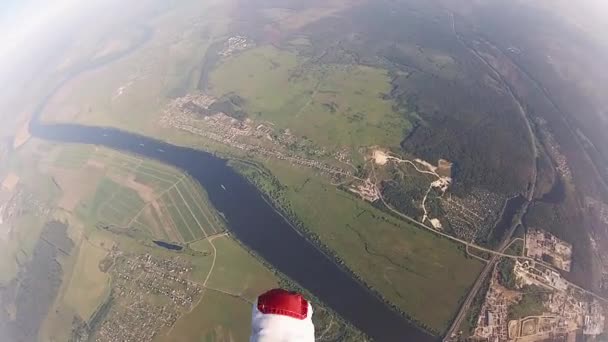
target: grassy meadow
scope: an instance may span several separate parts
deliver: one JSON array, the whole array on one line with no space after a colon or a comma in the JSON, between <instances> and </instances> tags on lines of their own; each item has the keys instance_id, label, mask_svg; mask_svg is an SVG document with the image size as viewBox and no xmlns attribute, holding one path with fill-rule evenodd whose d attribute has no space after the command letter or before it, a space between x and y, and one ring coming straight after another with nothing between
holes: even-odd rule
<instances>
[{"instance_id":1,"label":"grassy meadow","mask_svg":"<svg viewBox=\"0 0 608 342\"><path fill-rule=\"evenodd\" d=\"M132 253L146 253L163 258L185 257L193 266L191 280L201 284L206 281L208 287L191 311L182 313L171 330L166 330L157 336L157 341L243 340L249 335L251 304L261 292L279 285L279 277L224 232L222 221L208 201L203 189L180 171L153 161L142 159L101 148L75 145L58 145L32 140L17 155L7 168L16 172L22 168L31 168L38 177L31 179L27 172L19 185L40 184L39 178L48 178L50 184L56 188L54 200L48 203L50 216L69 223L69 235L75 245L70 253L58 256L57 261L62 267L61 285L41 329L40 336L41 340L70 340L75 316L88 323L108 299L113 288L113 282L109 274L101 270L100 265L113 247ZM7 256L18 258L22 264L28 260L29 245L34 245L46 218L26 215L13 222L18 227L24 227L2 251ZM96 228L99 220L121 227L129 222L146 234L133 236ZM174 241L189 245L188 253L178 253L152 246L148 241L153 238ZM17 264L13 265L0 264L8 282L17 274Z\"/></svg>"},{"instance_id":2,"label":"grassy meadow","mask_svg":"<svg viewBox=\"0 0 608 342\"><path fill-rule=\"evenodd\" d=\"M246 339L250 332L250 325L251 303L261 292L278 285L278 279L275 274L268 269L250 254L237 242L227 235L219 235L211 239L217 254L214 255L209 240L202 240L195 242L190 245L193 250L206 253L202 255L189 256L181 254L176 254L162 249L146 247L129 238L122 236L118 237L114 236L115 241L124 249L134 252L147 253L168 258L177 256L187 257L193 267L191 280L201 284L209 276L207 284L208 289L203 292L201 299L190 311L184 311L171 329L165 328L155 337L154 341L225 341Z\"/></svg>"},{"instance_id":3,"label":"grassy meadow","mask_svg":"<svg viewBox=\"0 0 608 342\"><path fill-rule=\"evenodd\" d=\"M92 226L100 222L118 227L133 227L153 238L184 243L195 241L224 231L223 222L210 206L203 189L194 181L178 170L166 166L154 161L146 160L100 148L73 146L68 145L57 149L44 162L57 183L64 191L60 203L67 203L63 208L77 215ZM83 174L87 176L80 184L75 184L74 180Z\"/></svg>"},{"instance_id":4,"label":"grassy meadow","mask_svg":"<svg viewBox=\"0 0 608 342\"><path fill-rule=\"evenodd\" d=\"M89 239L83 239L79 246L77 254L74 255L76 259L72 277L67 283L64 300L70 307L74 308L75 313L86 321L90 319L100 305L109 294L110 286L110 278L106 273L100 272L99 263L107 256L107 250L99 246L100 241L89 241Z\"/></svg>"},{"instance_id":5,"label":"grassy meadow","mask_svg":"<svg viewBox=\"0 0 608 342\"><path fill-rule=\"evenodd\" d=\"M267 193L271 191L281 206L293 213L307 230L319 237L320 241L344 261L347 267L401 310L420 323L435 332L441 332L445 330L458 309L460 301L475 280L483 265L478 260L467 258L460 247L448 240L399 220L377 209L368 203L327 183L324 179L305 169L296 169L283 162L267 162L266 166L282 187L281 191L268 178L250 170L246 171Z\"/></svg>"},{"instance_id":6,"label":"grassy meadow","mask_svg":"<svg viewBox=\"0 0 608 342\"><path fill-rule=\"evenodd\" d=\"M252 119L272 122L277 127L291 130L296 136L305 137L326 148L331 149L376 145L397 146L404 135L411 128L408 121L400 114L394 111L390 100L383 99L383 95L390 92L390 79L386 70L358 65L316 64L312 61L285 50L280 50L272 46L262 46L225 59L210 75L210 92L219 97L231 93L236 94L245 99L246 107Z\"/></svg>"},{"instance_id":7,"label":"grassy meadow","mask_svg":"<svg viewBox=\"0 0 608 342\"><path fill-rule=\"evenodd\" d=\"M47 152L38 148L35 142L23 145L17 152L8 155L0 163L0 179L5 179L11 176L16 176L18 180L12 189L1 187L0 193L3 203L12 200L13 205L18 205L9 216L10 209L2 211L4 218L0 224L1 233L0 244L0 286L6 285L18 275L20 265L24 265L31 259L33 251L41 233L45 222L44 208L57 202L60 192L53 183L51 177L38 168L38 160Z\"/></svg>"}]
</instances>

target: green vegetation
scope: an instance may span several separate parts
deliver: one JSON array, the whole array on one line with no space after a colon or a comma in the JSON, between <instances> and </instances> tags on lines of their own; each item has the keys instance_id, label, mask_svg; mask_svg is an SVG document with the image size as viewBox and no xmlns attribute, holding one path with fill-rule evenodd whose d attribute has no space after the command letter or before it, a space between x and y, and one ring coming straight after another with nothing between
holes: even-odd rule
<instances>
[{"instance_id":1,"label":"green vegetation","mask_svg":"<svg viewBox=\"0 0 608 342\"><path fill-rule=\"evenodd\" d=\"M207 236L218 234L225 230L224 224L222 220L214 210L211 204L207 198L205 193L198 183L189 178L185 178L184 180L176 185L176 190L180 192L180 197L187 206L198 223L202 225Z\"/></svg>"},{"instance_id":2,"label":"green vegetation","mask_svg":"<svg viewBox=\"0 0 608 342\"><path fill-rule=\"evenodd\" d=\"M168 335L160 333L157 341L247 341L250 335L251 305L243 300L213 291L207 291L204 296L202 301L196 306L192 312L187 313L178 320L174 327Z\"/></svg>"},{"instance_id":3,"label":"green vegetation","mask_svg":"<svg viewBox=\"0 0 608 342\"><path fill-rule=\"evenodd\" d=\"M394 208L400 212L415 218L424 216L420 205L430 183L436 179L428 175L417 172L408 164L402 165L390 166L390 180L382 181L382 193L385 200ZM427 207L430 211L432 217L440 217L439 213L435 213L433 209L441 210L439 205L432 205L437 203L435 192L431 192L427 198Z\"/></svg>"},{"instance_id":4,"label":"green vegetation","mask_svg":"<svg viewBox=\"0 0 608 342\"><path fill-rule=\"evenodd\" d=\"M185 313L176 323L169 333L159 333L159 341L201 341L247 340L250 333L251 304L259 294L266 290L277 286L278 282L276 276L235 241L228 236L219 236L211 240L217 251L215 263L207 284L209 289L204 292L202 299L191 312ZM202 283L211 269L211 255L203 258L191 258L195 266L193 280ZM201 240L190 245L191 248L198 251L207 252L211 250L209 240Z\"/></svg>"},{"instance_id":5,"label":"green vegetation","mask_svg":"<svg viewBox=\"0 0 608 342\"><path fill-rule=\"evenodd\" d=\"M317 241L340 259L352 271L371 287L380 293L389 301L428 329L437 333L444 331L458 308L459 303L483 266L476 259L467 259L460 247L447 240L398 220L326 182L307 169L296 169L279 162L266 163L276 180L263 173L263 169L247 167L245 163L236 166L277 201L278 205Z\"/></svg>"},{"instance_id":6,"label":"green vegetation","mask_svg":"<svg viewBox=\"0 0 608 342\"><path fill-rule=\"evenodd\" d=\"M208 278L207 287L200 302L178 319L174 330L162 332L160 339L187 341L245 339L250 333L251 302L262 292L278 285L278 277L234 240L223 234L225 224L209 203L203 188L179 171L152 161L145 160L107 150L58 145L48 150L48 157L37 159L41 164L48 165L60 188L59 197L78 195L80 204L75 212L63 211L61 215L74 224L70 234L78 245L69 255L61 256L63 275L61 288L44 324L43 336L60 340L68 340L72 329L85 329L88 323L99 327L108 316L116 311L115 305L124 305L124 298L108 300L113 283L106 268L103 272L100 266L112 246L136 254L148 253L155 257L172 258L178 255L193 265L191 279L201 284ZM187 241L198 240L189 244L186 251L178 254L152 245L150 239L171 235L170 227L166 230L157 230L167 219L178 228L191 234ZM60 175L66 173L78 179L83 174L91 176L85 179L87 184L76 184L78 188L87 190L73 193L74 189L63 186ZM119 226L108 230L92 228L99 220ZM134 219L132 226L139 228L149 235L132 234L133 230L121 225ZM162 210L149 213L141 208L149 208L150 199L158 202ZM38 231L43 224L36 224L30 216L23 224ZM27 244L23 243L18 254L26 258ZM142 293L153 303L157 297ZM106 312L106 316L94 314L101 309ZM19 234L29 234L28 229L19 230ZM35 244L39 233L29 239ZM20 168L30 164L19 162ZM334 320L328 316L326 324ZM88 322L96 317L99 322ZM334 321L333 326L341 326Z\"/></svg>"},{"instance_id":7,"label":"green vegetation","mask_svg":"<svg viewBox=\"0 0 608 342\"><path fill-rule=\"evenodd\" d=\"M121 185L108 178L104 178L100 182L97 187L95 194L91 201L87 204L83 204L83 208L88 208L88 214L91 220L105 222L119 226L124 226L128 224L131 218L135 216L138 212L145 204L136 191Z\"/></svg>"},{"instance_id":8,"label":"green vegetation","mask_svg":"<svg viewBox=\"0 0 608 342\"><path fill-rule=\"evenodd\" d=\"M314 309L314 313L312 318L315 329L315 335L317 340L324 341L370 341L367 336L355 328L349 323L345 321L328 307L327 307L308 291L292 281L284 277L280 277L279 284L280 288L285 289L303 294L307 299L313 303Z\"/></svg>"},{"instance_id":9,"label":"green vegetation","mask_svg":"<svg viewBox=\"0 0 608 342\"><path fill-rule=\"evenodd\" d=\"M533 286L528 286L523 289L523 294L521 300L516 304L510 306L508 316L509 319L516 319L534 315L542 315L544 308L544 303L547 299L547 291L539 287Z\"/></svg>"},{"instance_id":10,"label":"green vegetation","mask_svg":"<svg viewBox=\"0 0 608 342\"><path fill-rule=\"evenodd\" d=\"M108 253L99 244L109 242L100 239L96 239L92 242L87 239L82 240L78 249L78 253L74 253L75 261L75 266L71 273L72 277L67 283L64 294L64 300L74 311L81 318L88 321L109 294L110 284L110 279L106 273L101 272L99 265Z\"/></svg>"},{"instance_id":11,"label":"green vegetation","mask_svg":"<svg viewBox=\"0 0 608 342\"><path fill-rule=\"evenodd\" d=\"M93 146L71 145L65 145L58 151L56 156L53 161L53 166L69 169L78 169L84 167L93 152Z\"/></svg>"},{"instance_id":12,"label":"green vegetation","mask_svg":"<svg viewBox=\"0 0 608 342\"><path fill-rule=\"evenodd\" d=\"M205 291L202 301L190 312L181 317L169 335L161 334L171 340L198 341L202 338L217 339L245 339L250 331L249 325L242 323L250 320L250 303L264 290L277 286L276 276L233 240L219 234L225 229L222 220L210 205L203 190L199 185L179 171L157 163L102 149L96 151L74 148L60 149L59 153L52 153L51 162L55 167L86 171L86 163L105 167L101 177L88 179L96 185L79 207L80 217L91 223L102 221L118 225L135 219L132 224L154 237L169 238L171 227L157 228L164 225L161 216L175 227L184 241L200 240L189 245L191 249L203 254L180 254L193 263L192 279L202 284L208 278L208 286L213 289ZM130 234L115 234L111 232L86 229L88 238L81 242L79 252L72 255L73 265L72 277L67 278L58 313L49 321L61 326L48 332L53 336L61 336L71 312L86 322L106 299L109 284L106 273L100 272L98 265L105 254L98 241L103 241L107 249L114 244L127 251L170 257L170 253L158 248L145 247L142 243L150 239L138 235L137 240L132 239ZM141 210L149 204L142 197L151 196L160 204L160 211ZM98 242L92 243L87 240L94 238ZM201 239L210 235L212 239ZM65 160L79 162L70 163Z\"/></svg>"},{"instance_id":13,"label":"green vegetation","mask_svg":"<svg viewBox=\"0 0 608 342\"><path fill-rule=\"evenodd\" d=\"M499 262L497 266L498 270L498 282L503 286L509 289L515 289L516 282L515 281L515 276L513 272L515 261L510 258L502 258Z\"/></svg>"},{"instance_id":14,"label":"green vegetation","mask_svg":"<svg viewBox=\"0 0 608 342\"><path fill-rule=\"evenodd\" d=\"M59 191L49 176L40 171L39 163L45 152L41 152L34 141L26 144L2 161L0 175L5 178L10 172L19 178L18 183L12 191L0 190L5 205L10 200L19 209L9 217L5 217L3 232L0 241L0 285L5 285L17 276L20 266L26 264L32 257L33 252L43 228L45 219L27 199L30 195L44 205L55 203L59 195ZM5 210L3 215L8 214Z\"/></svg>"},{"instance_id":15,"label":"green vegetation","mask_svg":"<svg viewBox=\"0 0 608 342\"><path fill-rule=\"evenodd\" d=\"M200 188L191 179L183 178L162 195L158 200L162 201L173 222L176 226L185 242L189 242L220 233L224 230L223 224L217 214L210 210L210 205L201 191L196 191Z\"/></svg>"},{"instance_id":16,"label":"green vegetation","mask_svg":"<svg viewBox=\"0 0 608 342\"><path fill-rule=\"evenodd\" d=\"M83 147L63 145L50 152L49 163L55 168L54 172L60 180L66 169L74 178L83 167L91 175L82 181L86 184L78 185L72 184L73 177L67 179L63 196L78 204L75 210L80 218L93 225L101 222L119 227L135 227L149 236L164 240L188 242L198 240L207 236L217 234L224 230L224 225L221 219L212 209L204 191L198 184L186 176L180 171L156 162L114 152L104 149Z\"/></svg>"},{"instance_id":17,"label":"green vegetation","mask_svg":"<svg viewBox=\"0 0 608 342\"><path fill-rule=\"evenodd\" d=\"M0 284L6 284L16 276L21 265L31 258L34 248L42 230L44 223L42 218L31 215L26 215L16 219L14 223L14 227L10 236L5 240L0 240Z\"/></svg>"},{"instance_id":18,"label":"green vegetation","mask_svg":"<svg viewBox=\"0 0 608 342\"><path fill-rule=\"evenodd\" d=\"M525 218L525 222L528 227L533 227L548 231L559 238L572 244L572 260L577 260L579 267L573 267L569 275L569 279L583 283L589 281L589 277L593 272L595 262L597 261L592 252L593 248L590 241L585 234L581 234L578 230L572 229L573 222L579 222L580 219L579 214L580 210L578 196L574 189L566 186L564 202L556 203L550 203L538 201L531 205L529 210Z\"/></svg>"},{"instance_id":19,"label":"green vegetation","mask_svg":"<svg viewBox=\"0 0 608 342\"><path fill-rule=\"evenodd\" d=\"M463 331L464 337L467 337L473 335L481 310L483 304L485 300L486 295L490 285L490 277L486 277L482 285L479 289L476 295L471 303L465 320L462 322L459 330Z\"/></svg>"},{"instance_id":20,"label":"green vegetation","mask_svg":"<svg viewBox=\"0 0 608 342\"><path fill-rule=\"evenodd\" d=\"M192 241L202 236L202 233L194 221L192 216L184 210L182 203L180 202L171 195L172 189L165 195L164 204L165 202L165 207L170 214L172 220L176 226L180 233L184 241Z\"/></svg>"},{"instance_id":21,"label":"green vegetation","mask_svg":"<svg viewBox=\"0 0 608 342\"><path fill-rule=\"evenodd\" d=\"M504 253L507 254L517 256L523 256L524 242L523 240L518 240L511 243Z\"/></svg>"},{"instance_id":22,"label":"green vegetation","mask_svg":"<svg viewBox=\"0 0 608 342\"><path fill-rule=\"evenodd\" d=\"M217 251L216 261L214 266L214 270L207 284L210 288L220 289L232 293L237 293L248 300L254 301L260 293L277 286L277 281L274 274L265 267L249 253L237 242L231 238L226 236L216 236L218 237L210 239ZM195 249L202 244L205 249L204 243L208 240L204 240L190 246Z\"/></svg>"},{"instance_id":23,"label":"green vegetation","mask_svg":"<svg viewBox=\"0 0 608 342\"><path fill-rule=\"evenodd\" d=\"M329 149L338 149L347 146L355 148L372 145L397 146L410 127L408 122L401 115L393 110L391 101L383 98L383 94L390 92L390 81L387 71L371 67L355 65L319 64L301 57L293 53L270 46L261 46L227 59L210 74L210 91L218 97L228 94L235 93L243 99L248 113L254 119L270 121L278 127L291 130L298 137L307 137L317 144Z\"/></svg>"}]
</instances>

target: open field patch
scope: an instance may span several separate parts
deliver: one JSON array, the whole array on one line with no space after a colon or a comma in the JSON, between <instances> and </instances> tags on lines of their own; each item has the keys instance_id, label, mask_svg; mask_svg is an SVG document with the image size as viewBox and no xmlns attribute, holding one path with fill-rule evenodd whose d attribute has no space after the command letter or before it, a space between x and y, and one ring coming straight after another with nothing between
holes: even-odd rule
<instances>
[{"instance_id":1,"label":"open field patch","mask_svg":"<svg viewBox=\"0 0 608 342\"><path fill-rule=\"evenodd\" d=\"M192 311L185 313L175 324L168 334L161 334L157 341L234 341L247 340L250 333L251 309L251 303L261 293L271 288L278 286L278 280L275 275L254 258L235 241L231 238L226 236L217 236L207 240L201 240L190 245L192 249L203 252L210 252L210 243L214 244L217 254L207 284L208 288L204 293L202 299ZM207 276L208 264L211 255L200 260L205 263L206 267L194 261L201 272L193 272L193 279L201 283Z\"/></svg>"},{"instance_id":2,"label":"open field patch","mask_svg":"<svg viewBox=\"0 0 608 342\"><path fill-rule=\"evenodd\" d=\"M11 229L9 236L0 240L0 284L6 284L17 275L19 265L27 261L31 258L35 246L43 227L43 219L30 214L20 217L10 224L3 224L1 229Z\"/></svg>"},{"instance_id":3,"label":"open field patch","mask_svg":"<svg viewBox=\"0 0 608 342\"><path fill-rule=\"evenodd\" d=\"M105 222L119 226L123 226L127 224L132 217L136 215L139 210L143 207L144 203L134 190L124 187L108 178L103 178L99 183L93 197L88 204L83 204L88 215L92 220Z\"/></svg>"},{"instance_id":4,"label":"open field patch","mask_svg":"<svg viewBox=\"0 0 608 342\"><path fill-rule=\"evenodd\" d=\"M269 289L277 286L276 280L273 274L254 258L235 241L231 238L226 236L219 236L211 240L217 250L217 257L213 273L209 279L208 286L214 288L222 289L232 293L238 294L251 301L254 301L258 295Z\"/></svg>"},{"instance_id":5,"label":"open field patch","mask_svg":"<svg viewBox=\"0 0 608 342\"><path fill-rule=\"evenodd\" d=\"M75 146L61 146L53 150L49 157L43 160L44 167L53 177L55 184L61 190L60 206L67 211L76 213L89 222L93 223L102 222L118 227L134 227L156 239L180 242L191 242L224 231L223 222L211 207L202 188L180 171L157 162L100 148L79 148Z\"/></svg>"},{"instance_id":6,"label":"open field patch","mask_svg":"<svg viewBox=\"0 0 608 342\"><path fill-rule=\"evenodd\" d=\"M87 320L91 317L108 294L110 283L110 279L108 275L100 270L100 262L107 256L107 251L86 239L83 239L80 245L73 272L72 277L66 290L64 299L67 304L71 306L74 310L82 319Z\"/></svg>"},{"instance_id":7,"label":"open field patch","mask_svg":"<svg viewBox=\"0 0 608 342\"><path fill-rule=\"evenodd\" d=\"M292 168L285 163L270 163L265 164L285 189L275 189L273 198L278 198L282 206L294 214L304 227L312 232L354 272L364 281L421 324L436 332L444 332L459 307L459 303L484 265L476 260L467 258L461 248L448 240L394 218L328 183L308 170Z\"/></svg>"},{"instance_id":8,"label":"open field patch","mask_svg":"<svg viewBox=\"0 0 608 342\"><path fill-rule=\"evenodd\" d=\"M191 311L182 316L177 322L169 334L162 334L155 340L160 341L226 341L247 341L250 333L251 309L251 305L243 300L236 298L214 291L207 291L199 304Z\"/></svg>"},{"instance_id":9,"label":"open field patch","mask_svg":"<svg viewBox=\"0 0 608 342\"><path fill-rule=\"evenodd\" d=\"M390 79L386 70L357 65L317 64L293 53L270 46L261 46L225 60L210 74L210 91L217 97L233 93L244 99L246 108L251 118L271 122L278 127L289 129L298 137L306 137L318 144L330 149L375 145L396 146L411 127L403 115L394 111L390 100L384 98L391 88Z\"/></svg>"}]
</instances>

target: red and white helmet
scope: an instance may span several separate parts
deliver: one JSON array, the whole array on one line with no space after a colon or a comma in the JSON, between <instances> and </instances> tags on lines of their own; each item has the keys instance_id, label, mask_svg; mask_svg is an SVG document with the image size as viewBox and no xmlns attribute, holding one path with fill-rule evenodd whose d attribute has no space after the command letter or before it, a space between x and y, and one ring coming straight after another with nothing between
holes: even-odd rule
<instances>
[{"instance_id":1,"label":"red and white helmet","mask_svg":"<svg viewBox=\"0 0 608 342\"><path fill-rule=\"evenodd\" d=\"M249 342L314 342L314 326L311 319L313 311L310 303L300 294L280 289L273 289L259 296L256 304L254 304L252 318L252 334Z\"/></svg>"}]
</instances>

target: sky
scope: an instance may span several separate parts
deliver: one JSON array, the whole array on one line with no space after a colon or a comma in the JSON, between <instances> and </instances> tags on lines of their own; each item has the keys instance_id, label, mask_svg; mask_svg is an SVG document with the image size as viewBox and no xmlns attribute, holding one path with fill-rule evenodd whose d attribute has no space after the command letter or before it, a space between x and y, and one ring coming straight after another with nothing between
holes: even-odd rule
<instances>
[{"instance_id":1,"label":"sky","mask_svg":"<svg viewBox=\"0 0 608 342\"><path fill-rule=\"evenodd\" d=\"M79 0L58 0L54 1L28 0L24 1L14 0L10 0L6 3L2 2L0 9L2 13L0 16L0 35L1 39L0 50L0 59L7 56L17 54L18 50L22 49L29 44L36 44L36 37L43 38L45 31L51 27L61 22L61 20L69 17L78 7Z\"/></svg>"},{"instance_id":2,"label":"sky","mask_svg":"<svg viewBox=\"0 0 608 342\"><path fill-rule=\"evenodd\" d=\"M529 4L543 8L560 16L565 23L580 30L590 37L596 40L597 42L605 45L608 44L608 0L535 0L531 1L525 0Z\"/></svg>"},{"instance_id":3,"label":"sky","mask_svg":"<svg viewBox=\"0 0 608 342\"><path fill-rule=\"evenodd\" d=\"M0 105L4 104L22 92L34 82L42 69L52 62L52 58L70 41L70 33L79 23L73 20L84 16L78 15L96 3L105 0L0 0L0 83L3 87L3 91L0 95Z\"/></svg>"}]
</instances>

